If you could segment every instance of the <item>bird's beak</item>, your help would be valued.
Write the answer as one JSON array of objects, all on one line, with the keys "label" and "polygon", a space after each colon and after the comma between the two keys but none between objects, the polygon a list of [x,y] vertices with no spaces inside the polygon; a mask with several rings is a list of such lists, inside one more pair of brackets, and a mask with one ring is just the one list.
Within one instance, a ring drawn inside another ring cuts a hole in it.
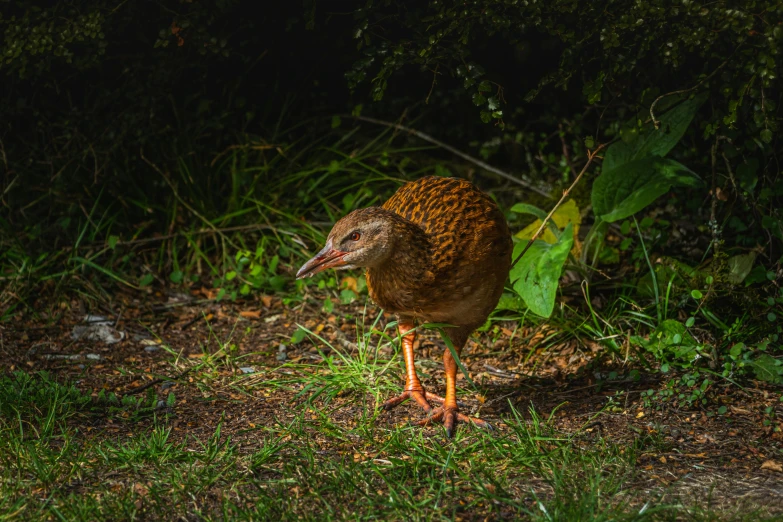
[{"label": "bird's beak", "polygon": [[337,250],[332,247],[331,240],[329,240],[321,251],[303,265],[297,273],[297,279],[301,279],[305,277],[309,277],[329,268],[341,266],[346,264],[343,258],[348,252],[344,252]]}]

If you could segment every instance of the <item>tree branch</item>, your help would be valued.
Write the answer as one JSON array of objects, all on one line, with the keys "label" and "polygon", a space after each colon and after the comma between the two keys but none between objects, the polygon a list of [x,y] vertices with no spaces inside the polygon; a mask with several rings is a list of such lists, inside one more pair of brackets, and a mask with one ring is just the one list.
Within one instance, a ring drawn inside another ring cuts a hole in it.
[{"label": "tree branch", "polygon": [[450,152],[455,155],[464,159],[487,171],[497,175],[515,183],[529,190],[551,199],[552,197],[549,193],[524,181],[490,165],[461,151],[438,140],[429,135],[411,128],[399,124],[373,118],[362,116],[343,114],[341,116],[380,125],[411,134],[423,140],[431,143]]}]

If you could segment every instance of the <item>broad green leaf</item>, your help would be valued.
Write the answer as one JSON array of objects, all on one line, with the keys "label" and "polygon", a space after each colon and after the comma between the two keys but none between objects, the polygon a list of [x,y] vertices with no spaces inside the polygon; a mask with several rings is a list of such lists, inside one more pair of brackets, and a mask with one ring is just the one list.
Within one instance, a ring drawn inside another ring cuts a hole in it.
[{"label": "broad green leaf", "polygon": [[[573,224],[568,224],[556,244],[550,244],[540,240],[535,241],[522,259],[512,269],[510,275],[514,290],[520,295],[530,310],[540,316],[549,317],[553,310],[559,280],[563,266],[573,244]],[[515,246],[513,258],[517,258],[529,241],[522,241]]]},{"label": "broad green leaf", "polygon": [[755,374],[756,379],[775,384],[783,383],[783,368],[777,360],[770,355],[765,353],[754,360],[751,364]]},{"label": "broad green leaf", "polygon": [[647,156],[632,161],[614,169],[605,171],[594,181],[592,192],[592,202],[595,213],[605,221],[612,222],[629,217],[644,208],[669,190],[672,185],[694,187],[700,185],[702,181],[685,166],[673,160],[652,156]]},{"label": "broad green leaf", "polygon": [[[613,144],[607,149],[603,162],[603,170],[608,171],[648,155],[664,156],[677,144],[684,134],[698,109],[708,97],[708,93],[703,93],[693,98],[686,100],[668,111],[655,116],[660,122],[658,130],[650,123],[646,124],[637,137],[629,142],[619,141]],[[659,104],[659,110],[663,108]]]},{"label": "broad green leaf", "polygon": [[758,252],[752,251],[745,254],[741,254],[733,256],[727,260],[729,269],[729,273],[727,278],[730,283],[734,284],[738,284],[742,283],[751,271]]}]

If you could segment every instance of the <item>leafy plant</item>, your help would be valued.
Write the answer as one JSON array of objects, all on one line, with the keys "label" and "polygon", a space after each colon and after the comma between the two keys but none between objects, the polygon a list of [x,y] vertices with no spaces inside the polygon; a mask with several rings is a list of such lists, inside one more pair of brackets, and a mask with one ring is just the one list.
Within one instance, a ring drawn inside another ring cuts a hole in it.
[{"label": "leafy plant", "polygon": [[[578,229],[580,219],[578,210],[572,200],[554,212],[552,220],[555,224],[551,224],[541,240],[535,240],[521,259],[511,270],[510,277],[515,292],[522,298],[529,309],[540,316],[549,317],[553,310],[560,276],[565,262],[574,245],[575,229]],[[510,210],[520,213],[534,214],[538,219],[528,227],[517,234],[518,238],[528,239],[516,243],[511,259],[517,259],[527,246],[531,238],[547,216],[544,212],[531,205],[517,204]],[[564,227],[562,231],[558,228],[558,224]]]}]

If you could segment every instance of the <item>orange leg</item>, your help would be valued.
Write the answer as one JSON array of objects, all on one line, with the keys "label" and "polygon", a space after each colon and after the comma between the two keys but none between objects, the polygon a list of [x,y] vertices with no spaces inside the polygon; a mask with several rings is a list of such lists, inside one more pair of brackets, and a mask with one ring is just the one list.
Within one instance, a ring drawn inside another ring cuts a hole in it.
[{"label": "orange leg", "polygon": [[417,375],[414,364],[415,357],[413,347],[415,339],[414,324],[400,322],[398,326],[402,339],[402,346],[406,369],[406,383],[403,393],[384,402],[382,406],[384,409],[389,410],[409,399],[413,399],[423,408],[425,412],[429,412],[433,409],[427,400],[443,403],[445,399],[425,391]]},{"label": "orange leg", "polygon": [[492,426],[486,421],[476,418],[469,417],[459,412],[459,408],[456,398],[456,387],[457,365],[451,354],[450,350],[446,349],[443,358],[446,377],[446,396],[441,407],[432,410],[427,418],[416,423],[422,427],[433,422],[439,421],[443,423],[449,438],[453,436],[455,425],[457,421],[462,422],[469,422],[479,427],[492,429]]}]

